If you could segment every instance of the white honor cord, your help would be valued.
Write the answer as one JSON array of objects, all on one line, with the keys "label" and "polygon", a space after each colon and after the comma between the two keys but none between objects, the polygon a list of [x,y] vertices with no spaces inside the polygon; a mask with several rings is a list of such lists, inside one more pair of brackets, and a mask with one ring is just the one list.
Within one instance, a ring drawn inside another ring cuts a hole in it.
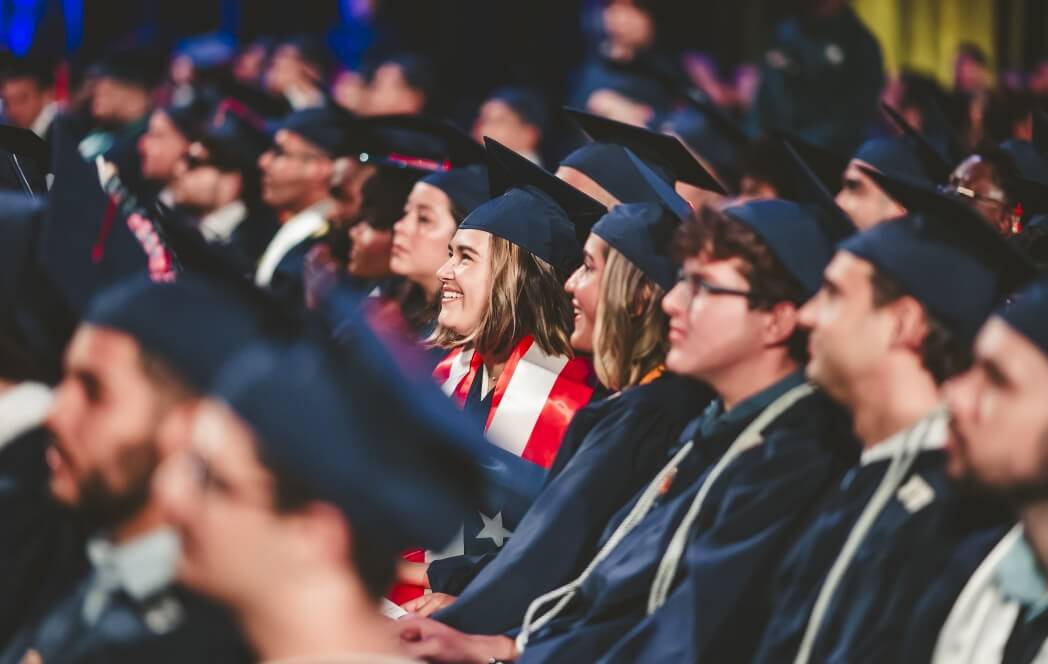
[{"label": "white honor cord", "polygon": [[935,416],[930,416],[915,425],[893,457],[890,465],[878,487],[855,524],[821,587],[805,630],[794,664],[808,664],[814,643],[837,588],[864,539],[885,506],[897,490],[919,454],[925,437],[933,427]]},{"label": "white honor cord", "polygon": [[713,468],[699,490],[683,519],[671,538],[654,578],[648,600],[647,611],[649,616],[665,603],[677,573],[680,561],[686,549],[690,531],[701,511],[708,494],[722,473],[739,455],[763,443],[763,431],[776,419],[799,401],[814,393],[814,388],[806,383],[791,389],[767,406],[739,435]]},{"label": "white honor cord", "polygon": [[[673,475],[682,461],[694,447],[694,441],[688,441],[672,458],[647,486],[632,509],[590,563],[576,579],[535,599],[530,605],[525,615],[521,630],[516,640],[518,652],[523,652],[532,633],[540,629],[557,617],[574,597],[577,591],[589,577],[593,571],[641,521],[651,509],[659,496],[664,490],[664,485]],[[535,617],[539,610],[556,599],[560,600],[552,609],[537,619]]]}]

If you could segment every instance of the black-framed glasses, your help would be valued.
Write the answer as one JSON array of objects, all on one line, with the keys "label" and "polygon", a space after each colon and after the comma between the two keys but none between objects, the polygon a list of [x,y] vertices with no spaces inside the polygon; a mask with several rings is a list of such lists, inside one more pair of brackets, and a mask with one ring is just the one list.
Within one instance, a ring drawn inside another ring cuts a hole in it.
[{"label": "black-framed glasses", "polygon": [[698,275],[682,270],[678,272],[678,283],[683,285],[687,292],[689,300],[701,294],[718,295],[741,297],[750,300],[757,298],[760,294],[750,290],[748,291],[717,285],[710,282]]},{"label": "black-framed glasses", "polygon": [[300,151],[291,151],[287,150],[281,145],[274,143],[269,148],[267,152],[271,154],[273,158],[282,157],[303,161],[310,161],[324,159],[328,157],[319,153]]}]

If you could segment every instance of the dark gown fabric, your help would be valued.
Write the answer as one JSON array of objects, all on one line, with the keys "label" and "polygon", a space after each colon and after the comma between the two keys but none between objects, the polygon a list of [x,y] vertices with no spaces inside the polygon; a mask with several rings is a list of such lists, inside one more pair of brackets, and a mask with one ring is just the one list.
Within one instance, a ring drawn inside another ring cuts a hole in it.
[{"label": "dark gown fabric", "polygon": [[[519,624],[529,603],[537,596],[571,580],[579,574],[596,552],[598,539],[608,520],[659,471],[688,421],[697,417],[713,395],[707,388],[686,379],[666,374],[652,382],[625,390],[621,394],[592,403],[576,414],[558,453],[545,487],[506,545],[483,570],[473,576],[455,603],[434,617],[439,620],[468,633],[498,634]],[[431,584],[434,568],[440,571],[439,560],[431,566]]]}]

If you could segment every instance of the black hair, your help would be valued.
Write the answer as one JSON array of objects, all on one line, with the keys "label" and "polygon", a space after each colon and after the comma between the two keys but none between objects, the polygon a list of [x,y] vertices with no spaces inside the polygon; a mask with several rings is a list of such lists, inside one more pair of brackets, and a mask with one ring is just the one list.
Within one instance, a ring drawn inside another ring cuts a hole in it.
[{"label": "black hair", "polygon": [[13,61],[0,71],[0,80],[6,82],[12,80],[31,80],[39,90],[46,90],[52,88],[55,83],[53,68],[47,63],[41,61],[26,59]]}]

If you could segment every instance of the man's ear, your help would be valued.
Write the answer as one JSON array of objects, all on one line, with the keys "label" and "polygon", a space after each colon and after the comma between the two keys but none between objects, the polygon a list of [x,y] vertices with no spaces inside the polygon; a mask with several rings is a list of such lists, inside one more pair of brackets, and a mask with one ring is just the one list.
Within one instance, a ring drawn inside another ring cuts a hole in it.
[{"label": "man's ear", "polygon": [[792,337],[798,326],[798,309],[795,304],[788,302],[779,302],[774,305],[765,318],[765,326],[764,333],[766,346],[784,345]]},{"label": "man's ear", "polygon": [[909,296],[904,296],[889,305],[892,309],[895,317],[894,344],[916,351],[919,351],[928,333],[928,322],[926,313],[922,305],[915,299]]},{"label": "man's ear", "polygon": [[304,541],[308,543],[315,556],[338,565],[345,565],[351,558],[353,546],[353,533],[342,511],[330,503],[319,501],[312,501],[299,510],[295,518]]}]

